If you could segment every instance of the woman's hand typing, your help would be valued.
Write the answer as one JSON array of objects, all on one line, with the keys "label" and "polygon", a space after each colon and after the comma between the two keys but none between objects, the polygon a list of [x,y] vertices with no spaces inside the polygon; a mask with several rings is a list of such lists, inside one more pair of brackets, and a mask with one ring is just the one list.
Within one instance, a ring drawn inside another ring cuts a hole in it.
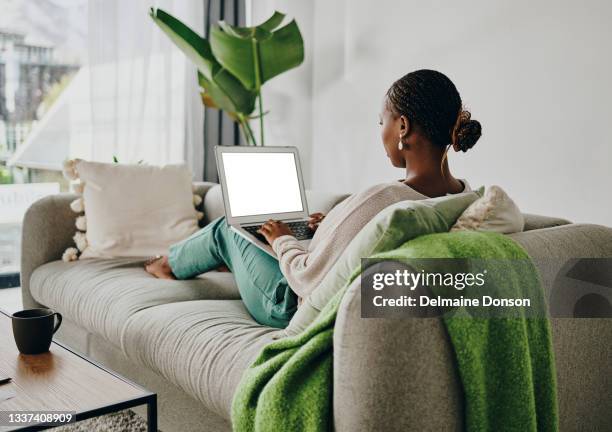
[{"label": "woman's hand typing", "polygon": [[275,220],[270,219],[262,225],[260,229],[257,232],[264,236],[269,244],[272,245],[273,241],[277,238],[284,235],[293,235],[293,233],[289,227],[283,222]]},{"label": "woman's hand typing", "polygon": [[308,226],[313,232],[316,231],[318,227],[321,222],[325,217],[326,216],[322,213],[319,212],[309,215],[309,221]]},{"label": "woman's hand typing", "polygon": [[[270,219],[262,225],[260,229],[257,232],[264,236],[269,244],[272,245],[273,241],[277,238],[284,235],[294,235],[290,228],[284,222]],[[308,226],[311,231],[316,231],[319,225],[326,215],[318,212],[310,215],[309,216]]]}]

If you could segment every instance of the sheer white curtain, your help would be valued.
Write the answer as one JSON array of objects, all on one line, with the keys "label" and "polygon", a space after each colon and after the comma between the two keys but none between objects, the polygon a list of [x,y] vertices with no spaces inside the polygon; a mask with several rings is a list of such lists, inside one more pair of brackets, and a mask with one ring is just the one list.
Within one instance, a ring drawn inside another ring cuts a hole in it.
[{"label": "sheer white curtain", "polygon": [[151,6],[161,8],[176,16],[201,34],[203,25],[203,9],[201,1],[168,0],[89,0],[89,49],[88,70],[90,113],[80,113],[90,119],[91,127],[88,141],[89,159],[109,162],[115,155],[120,162],[133,163],[141,160],[151,164],[159,164],[186,161],[191,167],[196,179],[202,174],[203,135],[202,130],[203,110],[198,93],[195,69],[180,51],[176,48],[153,22],[148,15]]}]

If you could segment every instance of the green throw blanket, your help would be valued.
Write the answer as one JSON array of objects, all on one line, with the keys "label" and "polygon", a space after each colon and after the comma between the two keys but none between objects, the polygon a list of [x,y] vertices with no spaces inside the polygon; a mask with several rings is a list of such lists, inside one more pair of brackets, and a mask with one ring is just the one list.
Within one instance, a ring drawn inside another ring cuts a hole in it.
[{"label": "green throw blanket", "polygon": [[[462,318],[445,316],[444,321],[453,347],[464,394],[465,412],[465,430],[473,431],[556,431],[558,426],[555,371],[549,323],[547,319],[525,318]],[[234,431],[324,431],[332,429],[333,335],[337,310],[349,282],[327,305],[316,320],[301,334],[276,341],[266,346],[252,366],[246,371],[233,400],[232,417]],[[411,263],[421,258],[475,258],[508,260],[508,266],[488,275],[491,282],[517,298],[528,292],[533,299],[534,288],[539,294],[538,302],[544,304],[537,272],[525,251],[508,237],[494,233],[456,232],[426,235],[410,241],[397,249],[376,256],[382,258]],[[509,260],[522,260],[527,266],[513,266]]]}]

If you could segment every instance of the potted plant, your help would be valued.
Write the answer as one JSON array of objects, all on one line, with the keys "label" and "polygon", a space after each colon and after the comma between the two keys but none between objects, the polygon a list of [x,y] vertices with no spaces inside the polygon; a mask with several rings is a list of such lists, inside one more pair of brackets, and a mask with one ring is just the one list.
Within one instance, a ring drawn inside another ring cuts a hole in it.
[{"label": "potted plant", "polygon": [[264,145],[264,113],[261,89],[263,84],[274,77],[301,64],[304,58],[303,39],[297,23],[293,20],[281,27],[285,15],[276,11],[270,18],[258,26],[250,27],[231,26],[223,21],[211,29],[210,40],[205,39],[179,20],[161,9],[152,8],[150,14],[151,18],[177,46],[182,50],[198,69],[198,80],[201,90],[202,101],[207,106],[225,111],[239,124],[247,144],[257,146],[257,141],[248,121],[259,118],[260,126],[259,145]]}]

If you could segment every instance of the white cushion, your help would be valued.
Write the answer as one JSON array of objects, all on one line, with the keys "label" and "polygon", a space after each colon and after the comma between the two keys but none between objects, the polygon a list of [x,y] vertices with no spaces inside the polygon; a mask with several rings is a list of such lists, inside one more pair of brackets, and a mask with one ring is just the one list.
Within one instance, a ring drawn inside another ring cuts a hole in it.
[{"label": "white cushion", "polygon": [[184,165],[173,165],[159,166],[110,164],[77,160],[74,164],[77,176],[83,185],[82,202],[73,206],[73,211],[84,210],[86,219],[86,241],[81,233],[74,237],[78,247],[82,252],[81,258],[139,257],[166,254],[169,246],[188,237],[198,229],[198,214],[194,207],[191,173]]},{"label": "white cushion", "polygon": [[502,188],[498,186],[488,187],[484,195],[469,206],[458,219],[451,229],[451,231],[467,230],[482,231],[490,231],[505,234],[520,232],[524,230],[524,217],[518,207]]}]

